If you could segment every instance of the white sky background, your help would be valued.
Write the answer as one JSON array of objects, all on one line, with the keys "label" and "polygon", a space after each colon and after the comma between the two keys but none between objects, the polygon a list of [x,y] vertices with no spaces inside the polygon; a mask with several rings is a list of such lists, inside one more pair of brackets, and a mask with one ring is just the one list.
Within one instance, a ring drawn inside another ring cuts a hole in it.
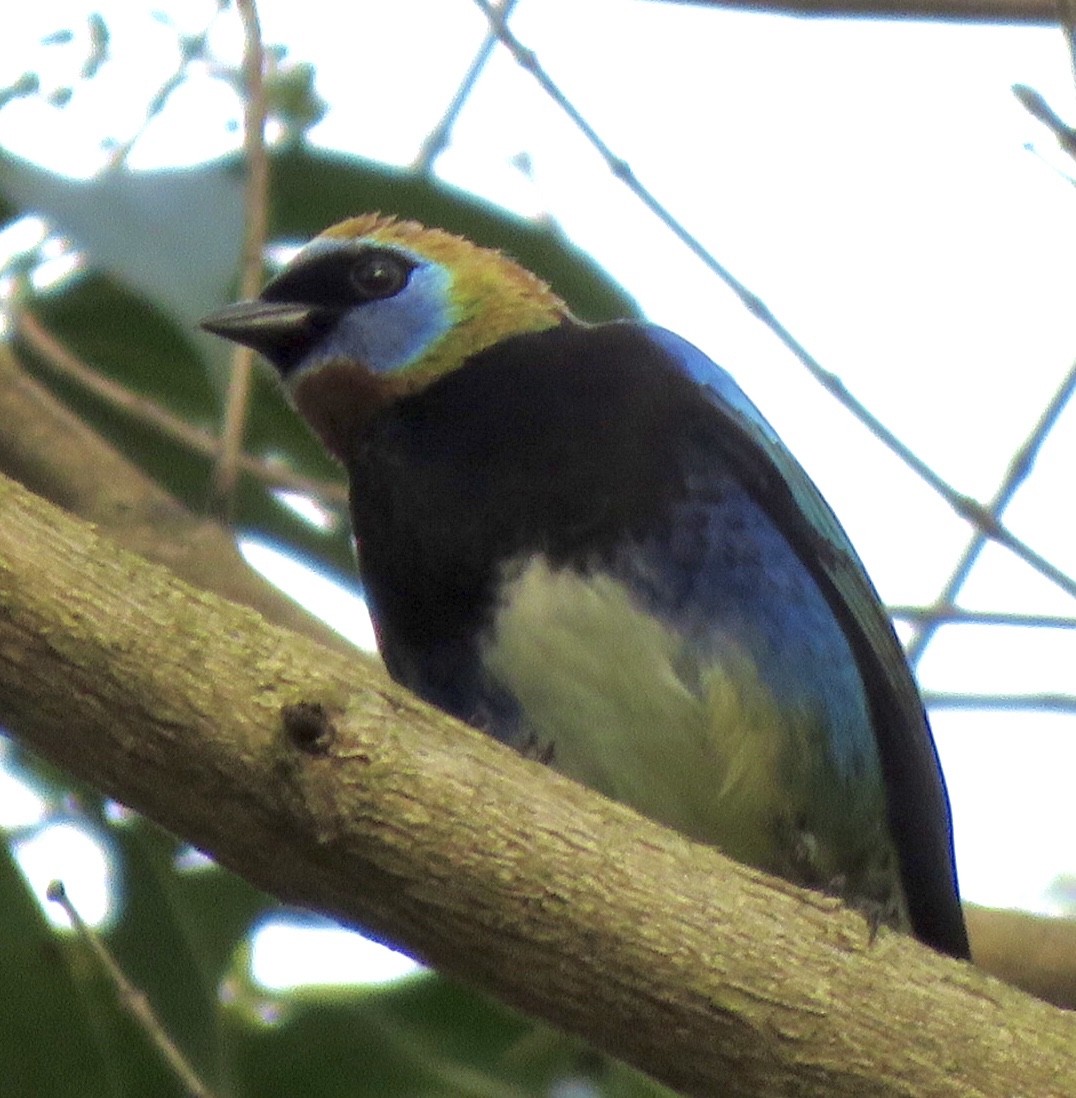
[{"label": "white sky background", "polygon": [[[659,199],[779,316],[800,340],[895,432],[959,490],[988,501],[1013,454],[1076,357],[1076,189],[1059,173],[1076,168],[1011,95],[1012,83],[1028,83],[1076,122],[1072,69],[1061,31],[1037,28],[793,19],[636,0],[521,0],[511,25],[574,103]],[[842,520],[887,602],[925,604],[934,600],[969,535],[967,526],[828,396],[736,299],[631,196],[527,75],[499,49],[465,106],[437,170],[448,181],[528,215],[549,216],[635,295],[649,317],[693,340],[734,374],[814,477]],[[310,60],[331,113],[310,135],[319,144],[408,165],[450,101],[484,34],[484,21],[470,0],[260,1],[265,41],[288,44],[290,60]],[[963,893],[974,902],[1049,910],[1043,891],[1060,872],[1076,873],[1076,716],[1017,711],[932,714],[952,797]],[[100,137],[128,138],[175,59],[174,34],[149,19],[150,5],[116,1],[94,5],[110,23],[114,61],[64,112],[16,103],[0,113],[0,144],[59,170],[86,175],[101,164]],[[918,668],[925,690],[1073,693],[1076,632],[953,626],[941,630]],[[1072,479],[1076,464],[1076,410],[1068,409],[1004,521],[1061,569],[1076,574]],[[190,163],[234,149],[239,137],[224,124],[240,115],[234,93],[205,73],[178,94],[132,150],[132,168]],[[1073,601],[1000,549],[986,551],[960,602],[971,608],[1075,615]],[[50,30],[84,25],[87,5],[54,1],[8,13],[0,46],[0,85],[49,54],[36,44]],[[213,3],[155,3],[192,32],[202,28]],[[241,49],[237,20],[231,15],[219,19],[213,46],[233,60]]]}]

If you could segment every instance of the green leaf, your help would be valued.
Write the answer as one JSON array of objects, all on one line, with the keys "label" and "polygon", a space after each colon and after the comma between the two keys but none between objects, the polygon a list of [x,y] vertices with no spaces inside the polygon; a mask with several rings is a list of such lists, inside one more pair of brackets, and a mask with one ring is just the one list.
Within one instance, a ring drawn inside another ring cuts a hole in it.
[{"label": "green leaf", "polygon": [[[281,1019],[274,1025],[259,1024],[249,1006],[258,996],[256,989],[248,989],[249,1002],[238,1001],[232,1010],[238,1074],[244,1083],[243,1095],[273,1098],[300,1094],[328,1098],[443,1096],[461,1098],[538,1094],[529,1087],[518,1091],[519,1070],[506,1066],[505,1054],[530,1030],[528,1024],[510,1012],[431,974],[407,979],[387,989],[309,989],[262,1004]],[[317,1049],[333,1049],[331,1056],[318,1056]]]},{"label": "green leaf", "polygon": [[[529,1020],[456,983],[430,972],[378,989],[308,989],[272,998],[246,984],[231,1005],[238,1077],[243,1080],[242,1094],[255,1098],[281,1098],[298,1093],[327,1098],[545,1098],[570,1079],[585,1081],[601,1098],[672,1098],[671,1093],[638,1073],[595,1052],[582,1043]],[[318,1049],[332,1049],[331,1055],[318,1055]],[[274,1022],[259,1021],[259,1015],[268,1015]]]},{"label": "green leaf", "polygon": [[54,173],[0,150],[0,193],[23,213],[38,213],[71,239],[86,255],[91,269],[108,274],[168,314],[185,329],[194,331],[197,320],[225,299],[232,286],[243,229],[243,180],[237,161],[218,161],[196,169],[134,173],[122,170],[104,173],[89,180],[75,180]]},{"label": "green leaf", "polygon": [[117,1093],[105,1048],[94,1021],[99,1003],[98,990],[81,978],[82,962],[68,947],[69,943],[50,928],[10,855],[7,843],[0,843],[0,988],[0,1096],[72,1094],[72,1086],[82,1098],[110,1097]]},{"label": "green leaf", "polygon": [[122,915],[105,939],[127,976],[148,998],[165,1031],[182,1050],[200,1076],[216,1088],[231,1074],[228,1035],[221,1028],[220,983],[251,927],[269,909],[276,909],[278,904],[233,875],[213,866],[185,873],[177,869],[176,858],[182,848],[178,841],[147,821],[138,818],[110,829],[122,867]]}]

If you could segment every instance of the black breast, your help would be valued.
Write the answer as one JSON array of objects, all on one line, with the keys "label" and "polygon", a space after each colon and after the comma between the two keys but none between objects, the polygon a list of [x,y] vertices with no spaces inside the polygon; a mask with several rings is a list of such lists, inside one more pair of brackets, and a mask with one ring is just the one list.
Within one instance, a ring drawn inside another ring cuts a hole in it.
[{"label": "black breast", "polygon": [[676,450],[693,425],[705,430],[709,409],[696,384],[676,370],[638,327],[627,323],[588,328],[569,322],[554,329],[515,337],[481,353],[425,389],[382,410],[370,424],[350,468],[352,512],[364,579],[389,668],[407,681],[402,664],[409,651],[426,653],[462,647],[474,639],[488,618],[501,566],[516,557],[541,550],[557,565],[602,561],[623,540],[646,532],[682,490]]}]

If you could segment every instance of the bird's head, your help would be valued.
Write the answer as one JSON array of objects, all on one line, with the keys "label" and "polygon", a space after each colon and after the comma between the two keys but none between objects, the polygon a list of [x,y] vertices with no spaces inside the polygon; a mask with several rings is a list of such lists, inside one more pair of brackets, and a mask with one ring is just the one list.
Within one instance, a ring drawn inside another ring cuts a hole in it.
[{"label": "bird's head", "polygon": [[566,306],[542,281],[498,251],[482,248],[463,238],[413,222],[370,214],[343,221],[312,240],[263,290],[258,299],[230,306],[202,320],[204,329],[259,351],[277,368],[297,405],[333,454],[346,461],[359,427],[384,403],[416,391],[461,365],[468,357],[512,335],[553,327],[569,314]]}]

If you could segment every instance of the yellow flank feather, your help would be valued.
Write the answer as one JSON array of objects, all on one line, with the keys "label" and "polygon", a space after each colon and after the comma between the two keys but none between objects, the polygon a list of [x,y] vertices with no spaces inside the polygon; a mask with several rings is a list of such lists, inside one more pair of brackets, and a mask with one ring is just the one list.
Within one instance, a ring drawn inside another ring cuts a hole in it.
[{"label": "yellow flank feather", "polygon": [[[488,670],[518,698],[542,746],[552,742],[555,768],[696,839],[719,845],[732,856],[757,865],[767,865],[773,842],[775,819],[796,807],[797,793],[782,780],[787,721],[744,650],[732,641],[722,646],[721,659],[704,668],[686,657],[684,639],[637,606],[626,589],[610,577],[556,570],[539,558],[528,564],[506,588],[486,656]],[[636,755],[635,763],[624,764],[625,755]]]},{"label": "yellow flank feather", "polygon": [[[704,659],[687,642],[636,604],[627,589],[608,576],[553,569],[541,558],[534,558],[509,576],[484,656],[488,670],[519,702],[539,751],[550,748],[555,768],[696,840],[716,845],[733,858],[808,885],[878,897],[889,921],[907,926],[907,910],[895,873],[896,856],[887,835],[863,828],[862,820],[884,819],[884,795],[880,784],[861,780],[848,783],[840,796],[841,780],[819,760],[817,717],[780,706],[745,647],[729,636]],[[817,788],[829,789],[833,810],[819,814]]]},{"label": "yellow flank feather", "polygon": [[498,250],[479,247],[465,238],[417,223],[375,213],[360,215],[337,224],[320,235],[325,239],[364,240],[401,248],[427,258],[452,273],[451,299],[457,315],[451,328],[433,348],[418,361],[398,372],[394,387],[410,392],[422,387],[432,379],[459,366],[463,360],[511,335],[550,328],[571,314],[566,305],[546,283]]}]

